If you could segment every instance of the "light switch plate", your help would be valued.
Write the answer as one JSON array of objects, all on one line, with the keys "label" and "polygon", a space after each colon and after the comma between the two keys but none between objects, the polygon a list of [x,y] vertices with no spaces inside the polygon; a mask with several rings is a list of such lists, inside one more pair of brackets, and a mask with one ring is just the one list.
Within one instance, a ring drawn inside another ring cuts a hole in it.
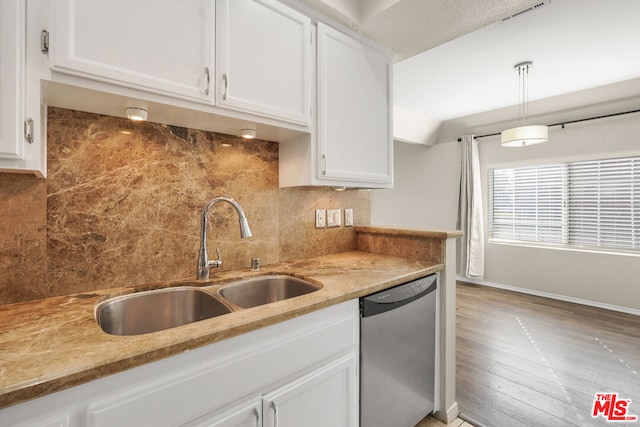
[{"label": "light switch plate", "polygon": [[322,209],[316,209],[315,214],[315,224],[316,228],[324,228],[326,223],[326,210]]},{"label": "light switch plate", "polygon": [[330,227],[340,227],[341,225],[341,210],[339,209],[331,209],[327,210],[327,226]]},{"label": "light switch plate", "polygon": [[348,208],[344,210],[345,214],[345,227],[349,227],[353,226],[353,209],[349,208]]}]

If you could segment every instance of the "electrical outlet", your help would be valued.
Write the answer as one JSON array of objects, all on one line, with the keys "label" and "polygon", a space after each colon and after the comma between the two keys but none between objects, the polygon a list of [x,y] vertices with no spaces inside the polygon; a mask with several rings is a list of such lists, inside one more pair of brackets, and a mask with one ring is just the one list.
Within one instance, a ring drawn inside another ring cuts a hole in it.
[{"label": "electrical outlet", "polygon": [[324,228],[326,223],[326,210],[322,209],[316,209],[315,214],[315,224],[316,228]]},{"label": "electrical outlet", "polygon": [[327,210],[327,226],[330,227],[340,227],[341,225],[341,210],[339,209],[331,209]]},{"label": "electrical outlet", "polygon": [[344,212],[345,214],[345,227],[349,227],[353,226],[353,209],[349,208],[347,210],[346,208]]}]

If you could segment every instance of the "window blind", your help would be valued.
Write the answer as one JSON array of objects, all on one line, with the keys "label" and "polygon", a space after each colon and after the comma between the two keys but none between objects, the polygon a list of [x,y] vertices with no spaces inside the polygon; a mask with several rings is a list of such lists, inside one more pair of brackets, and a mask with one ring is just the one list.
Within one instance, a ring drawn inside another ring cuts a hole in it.
[{"label": "window blind", "polygon": [[489,232],[492,239],[587,247],[595,247],[632,250],[640,250],[640,157],[621,158],[574,162],[532,167],[493,169],[489,171]]},{"label": "window blind", "polygon": [[568,167],[569,183],[568,206],[569,244],[575,245],[631,249],[640,249],[640,157],[569,163]]},{"label": "window blind", "polygon": [[563,189],[564,165],[548,165],[546,166],[500,169],[490,170],[489,178],[490,196],[489,206],[490,236],[495,239],[511,240],[542,243],[562,243],[563,237]]}]

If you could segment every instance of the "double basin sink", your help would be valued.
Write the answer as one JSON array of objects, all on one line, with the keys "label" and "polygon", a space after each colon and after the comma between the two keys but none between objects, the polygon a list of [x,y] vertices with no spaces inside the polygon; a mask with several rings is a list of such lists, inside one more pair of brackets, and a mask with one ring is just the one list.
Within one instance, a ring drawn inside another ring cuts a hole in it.
[{"label": "double basin sink", "polygon": [[285,275],[264,275],[225,284],[217,290],[218,298],[211,292],[195,286],[183,286],[133,293],[108,299],[98,304],[95,310],[96,321],[103,331],[115,335],[138,335],[167,329],[230,313],[236,309],[245,309],[295,297],[319,290],[320,286],[301,279]]}]

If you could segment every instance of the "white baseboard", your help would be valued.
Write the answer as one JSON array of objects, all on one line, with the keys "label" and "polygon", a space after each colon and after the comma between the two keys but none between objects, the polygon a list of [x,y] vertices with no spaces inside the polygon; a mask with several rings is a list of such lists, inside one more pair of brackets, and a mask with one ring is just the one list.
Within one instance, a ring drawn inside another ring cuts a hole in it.
[{"label": "white baseboard", "polygon": [[459,414],[459,408],[456,400],[446,411],[438,411],[433,414],[436,418],[448,424],[453,422],[457,418]]},{"label": "white baseboard", "polygon": [[461,276],[457,276],[457,280],[474,284],[496,288],[547,298],[590,306],[615,311],[640,316],[640,310],[621,306],[614,305],[572,297],[534,290],[526,288],[521,288],[483,280],[473,279]]}]

